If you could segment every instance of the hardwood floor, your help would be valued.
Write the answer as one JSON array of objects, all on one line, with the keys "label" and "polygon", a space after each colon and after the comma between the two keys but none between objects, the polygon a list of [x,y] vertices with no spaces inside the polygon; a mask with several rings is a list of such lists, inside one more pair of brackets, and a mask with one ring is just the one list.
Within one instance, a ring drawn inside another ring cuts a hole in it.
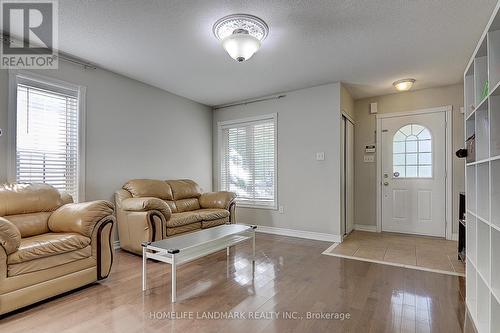
[{"label": "hardwood floor", "polygon": [[[141,258],[121,251],[117,251],[112,273],[107,280],[9,315],[0,320],[0,332],[121,332],[357,332],[463,332],[465,314],[463,278],[321,255],[331,243],[262,234],[257,234],[257,262],[252,270],[250,245],[244,244],[232,248],[228,259],[224,250],[178,268],[177,284],[177,304],[170,304],[170,265],[154,262],[148,264],[148,278],[149,290],[143,294],[141,290]],[[282,319],[284,315],[306,317],[308,311],[316,314],[345,313],[351,315],[349,320],[315,319]],[[218,315],[244,315],[247,319],[209,320],[197,316]],[[251,319],[248,317],[274,316],[277,311],[279,319]],[[185,316],[194,318],[166,319],[169,311],[180,317]]]}]

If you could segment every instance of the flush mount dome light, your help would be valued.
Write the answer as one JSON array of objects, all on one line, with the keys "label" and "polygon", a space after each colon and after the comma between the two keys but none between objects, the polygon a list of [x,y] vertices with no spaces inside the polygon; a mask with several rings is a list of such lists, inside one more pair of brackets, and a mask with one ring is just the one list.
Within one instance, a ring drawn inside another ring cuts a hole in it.
[{"label": "flush mount dome light", "polygon": [[398,91],[408,91],[413,85],[416,80],[411,78],[409,78],[400,80],[394,82],[393,85]]},{"label": "flush mount dome light", "polygon": [[235,60],[239,62],[245,61],[252,57],[259,49],[262,41],[266,38],[269,32],[268,25],[261,19],[255,16],[246,14],[234,14],[223,17],[216,22],[213,27],[213,32],[216,38],[220,40],[222,45],[229,55]]}]

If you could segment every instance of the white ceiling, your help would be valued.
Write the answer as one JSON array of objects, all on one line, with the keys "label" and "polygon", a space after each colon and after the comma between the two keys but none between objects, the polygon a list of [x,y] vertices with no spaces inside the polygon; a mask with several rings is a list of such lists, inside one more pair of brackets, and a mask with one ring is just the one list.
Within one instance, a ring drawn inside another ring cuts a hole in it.
[{"label": "white ceiling", "polygon": [[[349,1],[319,0],[272,0],[248,1],[198,0],[131,0],[113,1],[59,0],[59,48],[63,51],[94,63],[102,67],[208,105],[217,105],[337,81],[347,82],[353,95],[358,98],[395,92],[391,83],[399,78],[412,77],[417,78],[416,89],[456,83],[461,81],[464,68],[493,10],[496,0],[353,0]],[[246,63],[237,63],[227,55],[212,34],[212,25],[218,18],[233,13],[247,13],[262,17],[270,27],[270,33],[259,52]]]}]

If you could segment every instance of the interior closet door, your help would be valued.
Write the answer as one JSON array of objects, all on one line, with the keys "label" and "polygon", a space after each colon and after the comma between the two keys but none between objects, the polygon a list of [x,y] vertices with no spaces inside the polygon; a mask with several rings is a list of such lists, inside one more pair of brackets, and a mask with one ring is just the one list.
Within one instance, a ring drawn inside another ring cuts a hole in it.
[{"label": "interior closet door", "polygon": [[346,139],[346,117],[342,116],[341,124],[340,129],[341,127],[341,135],[340,133],[341,140],[340,149],[341,147],[340,158],[341,156],[340,171],[341,178],[340,187],[340,207],[341,229],[341,234],[344,235],[346,234],[346,174],[345,170],[346,162],[346,152],[345,148],[346,144],[345,145]]},{"label": "interior closet door", "polygon": [[348,234],[353,230],[354,226],[354,124],[346,118],[345,125],[345,181],[345,225],[346,225],[345,229],[347,234]]},{"label": "interior closet door", "polygon": [[341,231],[343,235],[349,234],[354,229],[354,125],[349,119],[344,116],[343,115],[341,123],[341,201]]}]

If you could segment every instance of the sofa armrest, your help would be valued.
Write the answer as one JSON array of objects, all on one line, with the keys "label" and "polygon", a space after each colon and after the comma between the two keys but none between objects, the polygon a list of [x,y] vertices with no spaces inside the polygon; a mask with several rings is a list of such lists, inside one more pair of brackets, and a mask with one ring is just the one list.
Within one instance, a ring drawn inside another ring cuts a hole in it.
[{"label": "sofa armrest", "polygon": [[109,275],[113,263],[114,251],[114,242],[113,231],[115,223],[115,217],[110,215],[100,220],[96,225],[92,233],[91,242],[92,256],[96,259],[97,269],[97,275],[98,281],[105,278]]},{"label": "sofa armrest", "polygon": [[114,207],[111,202],[103,200],[81,203],[74,203],[63,205],[51,214],[48,221],[49,229],[53,232],[75,232],[91,238],[95,225],[103,219],[112,215],[113,213]]},{"label": "sofa armrest", "polygon": [[71,203],[74,203],[73,198],[70,194],[65,191],[60,191],[61,199],[63,203],[63,205]]},{"label": "sofa armrest", "polygon": [[124,199],[121,203],[122,209],[125,211],[141,212],[145,212],[155,210],[160,212],[164,217],[167,222],[170,218],[172,213],[170,208],[167,203],[160,199],[152,197],[142,197],[138,198],[132,198]]},{"label": "sofa armrest", "polygon": [[11,222],[4,218],[0,217],[0,244],[4,249],[7,255],[8,255],[14,252],[19,248],[21,240],[21,235],[19,229]]},{"label": "sofa armrest", "polygon": [[230,206],[236,198],[236,194],[233,192],[223,191],[218,192],[213,192],[203,193],[199,198],[199,203],[202,208],[216,208],[230,210]]}]

